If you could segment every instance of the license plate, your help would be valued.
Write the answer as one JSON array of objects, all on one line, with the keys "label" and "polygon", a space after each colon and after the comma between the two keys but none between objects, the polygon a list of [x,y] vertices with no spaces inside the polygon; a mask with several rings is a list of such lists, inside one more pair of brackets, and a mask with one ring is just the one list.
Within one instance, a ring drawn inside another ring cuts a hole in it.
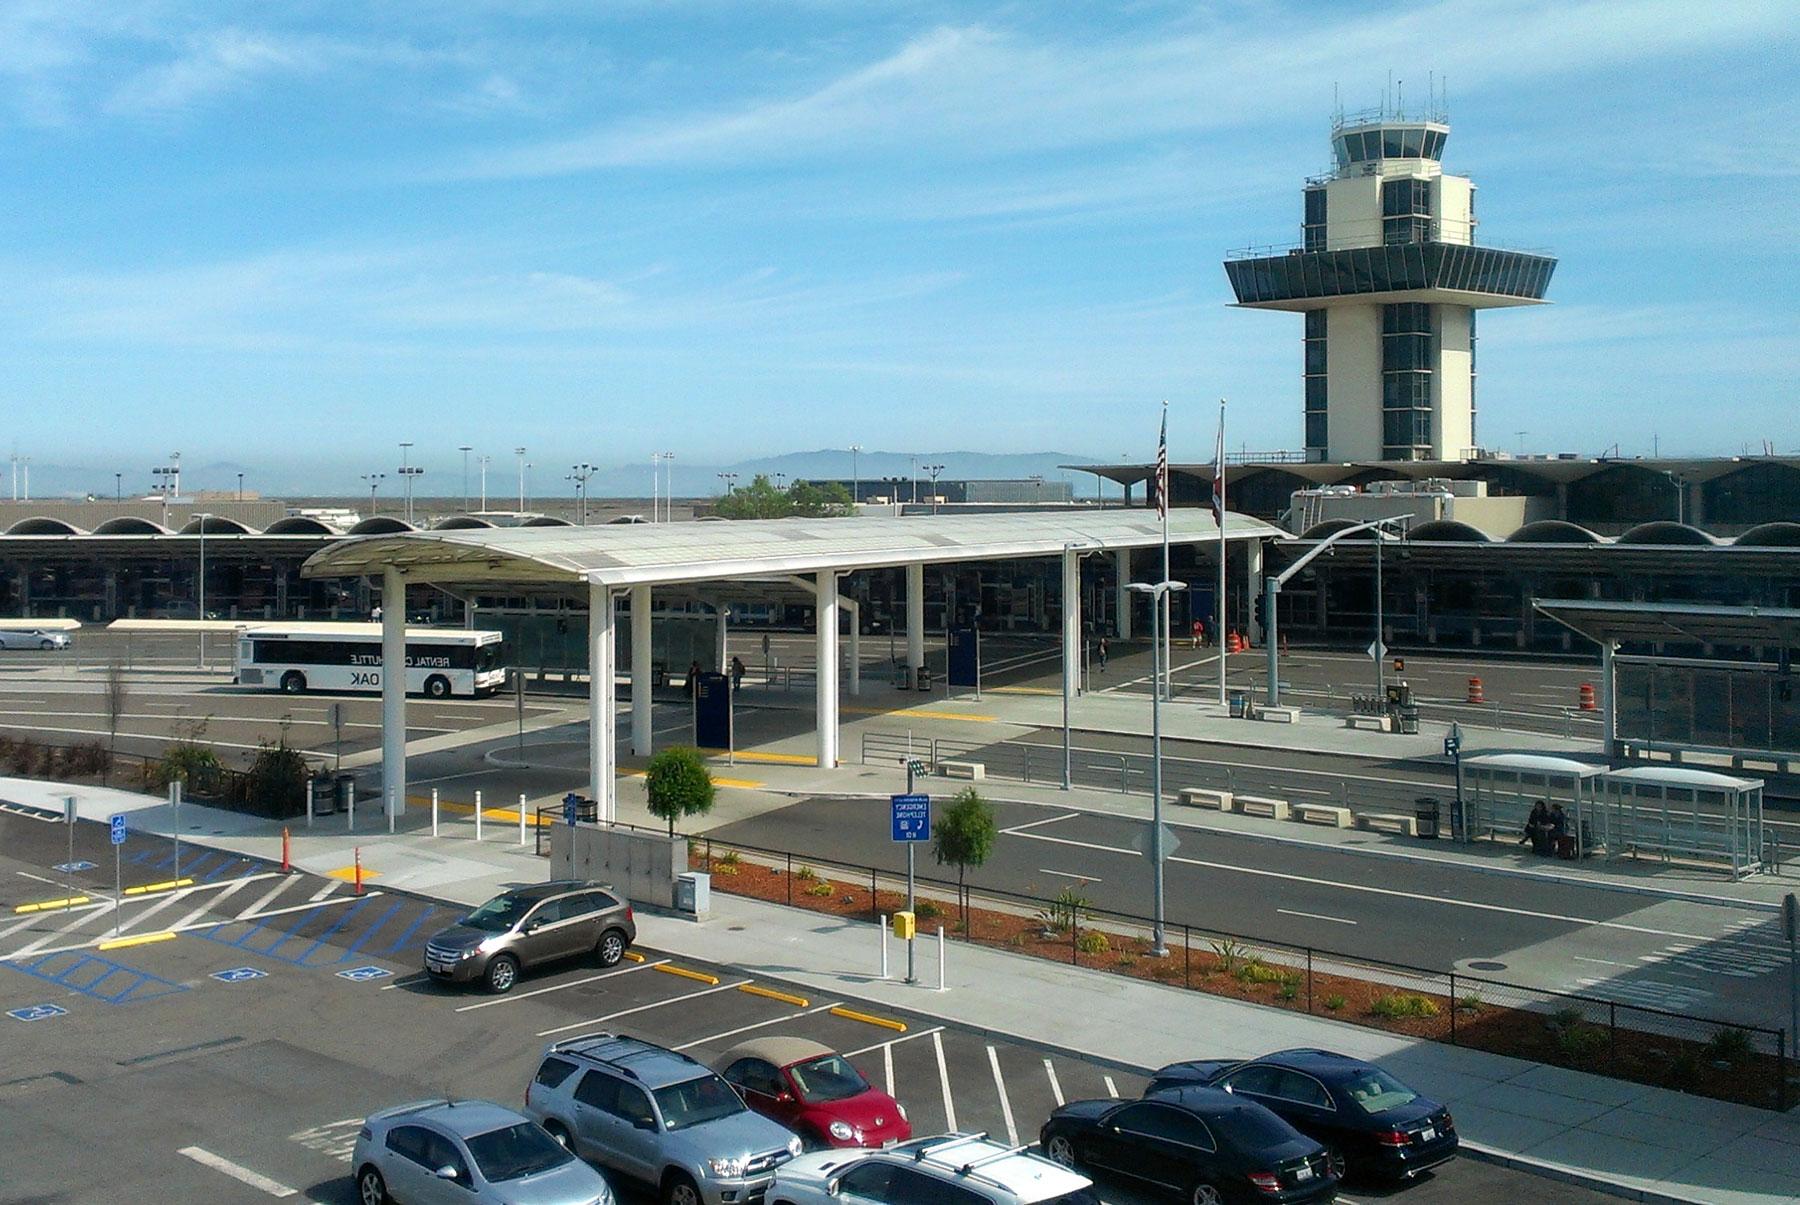
[{"label": "license plate", "polygon": [[1434,1127],[1427,1127],[1420,1132],[1419,1137],[1422,1142],[1429,1142],[1435,1140],[1437,1133]]},{"label": "license plate", "polygon": [[1305,1182],[1311,1180],[1315,1174],[1312,1168],[1307,1165],[1303,1165],[1296,1169],[1295,1176],[1297,1182]]}]

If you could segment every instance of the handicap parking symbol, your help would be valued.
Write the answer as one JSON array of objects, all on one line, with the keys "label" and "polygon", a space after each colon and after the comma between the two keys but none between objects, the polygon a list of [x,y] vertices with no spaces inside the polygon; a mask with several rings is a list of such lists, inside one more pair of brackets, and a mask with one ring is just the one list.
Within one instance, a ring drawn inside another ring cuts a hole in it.
[{"label": "handicap parking symbol", "polygon": [[210,977],[216,980],[227,983],[234,983],[248,981],[266,977],[266,972],[253,967],[243,966],[224,970],[212,973]]},{"label": "handicap parking symbol", "polygon": [[67,1009],[54,1004],[40,1004],[8,1010],[7,1015],[21,1021],[37,1021],[67,1015]]},{"label": "handicap parking symbol", "polygon": [[391,972],[385,968],[377,966],[369,965],[338,972],[336,976],[355,982],[365,982],[389,976]]},{"label": "handicap parking symbol", "polygon": [[68,862],[56,865],[53,869],[60,873],[69,874],[95,869],[97,865],[90,861],[82,861]]}]

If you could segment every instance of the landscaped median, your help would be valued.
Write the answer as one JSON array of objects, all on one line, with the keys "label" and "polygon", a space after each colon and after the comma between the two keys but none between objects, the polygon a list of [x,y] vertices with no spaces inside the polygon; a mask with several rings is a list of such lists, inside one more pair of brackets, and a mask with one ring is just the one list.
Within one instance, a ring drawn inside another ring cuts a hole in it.
[{"label": "landscaped median", "polygon": [[[1356,959],[1320,950],[1261,942],[1179,925],[1167,929],[1167,956],[1151,955],[1147,919],[1095,911],[1073,886],[1047,898],[968,892],[969,907],[959,909],[957,884],[923,880],[916,909],[921,937],[934,936],[941,925],[947,937],[1259,1004],[1332,1018],[1395,1033],[1765,1108],[1784,1108],[1793,1097],[1783,1076],[1787,1036],[1777,1031],[1717,1022],[1593,998],[1539,990],[1487,978]],[[690,866],[712,874],[712,889],[839,916],[873,920],[905,908],[904,890],[886,873],[695,837],[689,844]]]}]

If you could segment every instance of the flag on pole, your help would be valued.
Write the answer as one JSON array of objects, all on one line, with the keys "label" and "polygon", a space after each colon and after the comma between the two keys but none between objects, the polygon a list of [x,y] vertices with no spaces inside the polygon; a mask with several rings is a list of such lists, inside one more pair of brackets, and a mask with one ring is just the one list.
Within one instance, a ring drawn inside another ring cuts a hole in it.
[{"label": "flag on pole", "polygon": [[1215,453],[1214,472],[1211,494],[1211,506],[1216,525],[1222,529],[1225,511],[1225,473],[1224,432],[1222,416],[1217,436]]},{"label": "flag on pole", "polygon": [[1165,401],[1163,408],[1155,474],[1155,485],[1159,518],[1166,519],[1168,516],[1169,505],[1168,490],[1169,480],[1167,446],[1167,405]]}]

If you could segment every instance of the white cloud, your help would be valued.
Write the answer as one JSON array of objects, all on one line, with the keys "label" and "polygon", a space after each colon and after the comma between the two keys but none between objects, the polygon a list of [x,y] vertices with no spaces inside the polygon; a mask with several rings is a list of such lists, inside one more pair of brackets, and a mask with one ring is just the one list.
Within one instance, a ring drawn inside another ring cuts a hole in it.
[{"label": "white cloud", "polygon": [[334,48],[328,43],[229,28],[210,32],[190,40],[175,58],[149,67],[127,79],[112,95],[107,108],[116,113],[164,113],[177,111],[271,75],[310,75],[322,70],[332,58]]}]

